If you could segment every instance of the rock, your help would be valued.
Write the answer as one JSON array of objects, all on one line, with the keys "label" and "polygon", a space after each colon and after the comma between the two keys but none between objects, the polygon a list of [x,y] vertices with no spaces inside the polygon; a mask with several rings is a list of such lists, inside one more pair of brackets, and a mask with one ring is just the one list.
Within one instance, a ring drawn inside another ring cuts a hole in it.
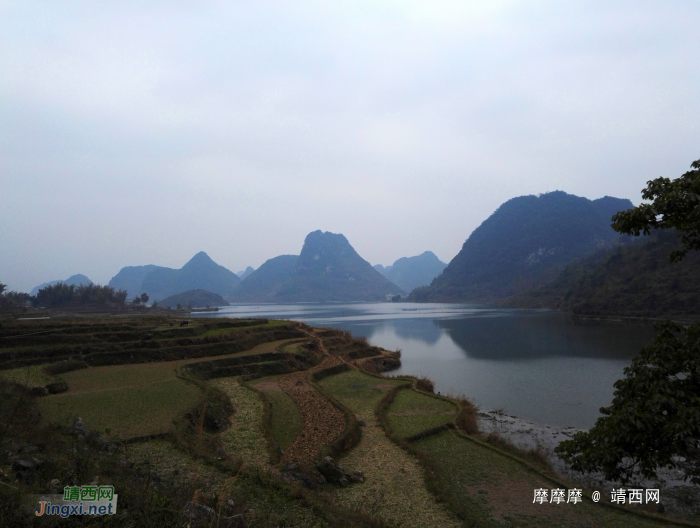
[{"label": "rock", "polygon": [[298,464],[294,462],[289,462],[284,466],[283,471],[285,472],[292,471],[296,471],[298,468]]},{"label": "rock", "polygon": [[361,471],[354,470],[346,474],[346,478],[351,482],[357,483],[361,483],[365,481],[364,473]]},{"label": "rock", "polygon": [[45,387],[49,394],[55,394],[64,392],[68,391],[69,388],[66,382],[60,379],[59,381],[52,383],[46,385]]},{"label": "rock", "polygon": [[314,467],[325,477],[328,482],[334,483],[338,483],[340,479],[344,477],[344,473],[333,460],[329,455],[323,459],[324,460]]},{"label": "rock", "polygon": [[58,479],[54,478],[49,482],[48,486],[50,490],[54,493],[58,492],[60,489],[60,482]]},{"label": "rock", "polygon": [[338,480],[338,484],[342,487],[346,487],[349,483],[348,479],[344,476]]},{"label": "rock", "polygon": [[235,502],[231,499],[227,499],[225,506],[225,511],[226,517],[232,517],[235,513]]},{"label": "rock", "polygon": [[199,519],[211,517],[215,517],[216,515],[215,510],[212,508],[203,504],[195,504],[194,506],[192,501],[188,502],[183,510],[184,514],[189,516],[194,519]]},{"label": "rock", "polygon": [[84,436],[85,434],[85,429],[84,424],[81,418],[79,416],[75,421],[72,427],[73,433],[79,436]]},{"label": "rock", "polygon": [[13,462],[12,470],[16,472],[16,478],[21,482],[30,483],[33,481],[36,470],[35,465],[25,460],[17,459]]},{"label": "rock", "polygon": [[40,396],[38,397],[46,396],[49,394],[48,389],[45,387],[32,387],[30,390],[31,394],[35,396]]},{"label": "rock", "polygon": [[317,485],[311,478],[304,474],[296,471],[286,471],[281,474],[281,478],[288,483],[298,482],[308,489],[312,490],[316,489]]}]

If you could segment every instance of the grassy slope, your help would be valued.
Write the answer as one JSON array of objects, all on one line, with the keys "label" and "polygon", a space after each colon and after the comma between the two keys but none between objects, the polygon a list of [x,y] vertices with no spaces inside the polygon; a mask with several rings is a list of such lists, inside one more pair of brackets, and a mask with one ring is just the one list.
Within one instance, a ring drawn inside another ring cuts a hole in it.
[{"label": "grassy slope", "polygon": [[458,409],[454,403],[446,400],[426,395],[413,390],[400,390],[389,408],[388,417],[389,424],[395,434],[403,438],[415,435],[421,432],[447,423],[453,420]]},{"label": "grassy slope", "polygon": [[[39,406],[45,421],[71,422],[79,415],[88,428],[104,431],[107,427],[111,428],[111,435],[122,439],[137,436],[160,433],[168,431],[173,419],[193,406],[202,393],[197,386],[177,377],[176,368],[191,362],[202,361],[198,358],[178,361],[93,367],[60,375],[69,384],[69,392],[45,397],[39,400]],[[243,353],[216,357],[218,359],[245,354],[255,354],[274,351],[277,345],[285,341],[274,341],[257,346]],[[3,371],[5,375],[17,374],[26,369]]]},{"label": "grassy slope", "polygon": [[273,438],[283,451],[290,445],[297,436],[301,430],[302,424],[302,419],[300,411],[292,399],[285,393],[284,393],[276,382],[279,376],[269,376],[256,381],[254,387],[264,393],[271,405],[271,427]]},{"label": "grassy slope", "polygon": [[643,527],[664,526],[664,524],[613,510],[586,500],[578,504],[533,504],[534,488],[552,489],[558,486],[521,464],[488,448],[461,437],[450,430],[413,443],[413,447],[430,458],[437,466],[439,473],[446,482],[446,490],[452,501],[464,504],[468,515],[477,514],[469,520],[478,524],[488,524],[494,521],[507,526],[556,527],[621,527],[634,526]]},{"label": "grassy slope", "polygon": [[34,365],[32,366],[23,367],[7,370],[0,370],[0,378],[8,379],[27,386],[28,387],[42,387],[51,381],[51,377],[42,372],[45,365]]},{"label": "grassy slope", "polygon": [[396,380],[383,380],[352,370],[323,379],[320,383],[324,389],[356,413],[358,418],[366,422],[360,444],[343,457],[342,462],[346,469],[363,471],[366,479],[364,484],[350,486],[336,491],[336,496],[341,503],[349,507],[362,508],[392,523],[405,527],[415,527],[438,526],[442,527],[459,526],[459,522],[449,514],[443,506],[439,505],[425,487],[421,468],[417,461],[387,438],[375,418],[374,410],[389,389],[403,382]]}]

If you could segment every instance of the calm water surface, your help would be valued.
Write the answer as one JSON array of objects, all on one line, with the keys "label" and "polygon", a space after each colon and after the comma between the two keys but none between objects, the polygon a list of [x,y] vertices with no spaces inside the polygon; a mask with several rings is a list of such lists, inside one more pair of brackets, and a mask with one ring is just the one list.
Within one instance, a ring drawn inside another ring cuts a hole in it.
[{"label": "calm water surface", "polygon": [[587,324],[573,321],[567,315],[549,311],[504,309],[472,304],[443,304],[369,303],[355,304],[241,305],[222,308],[216,313],[195,314],[206,317],[265,317],[299,320],[318,327],[325,326],[348,330],[357,336],[366,336],[371,343],[391,350],[402,349],[402,367],[391,374],[425,375],[435,381],[436,391],[465,395],[486,410],[501,408],[507,412],[526,419],[555,425],[590,428],[599,416],[599,408],[610,404],[614,390],[613,383],[623,376],[623,370],[642,346],[650,344],[654,332],[646,326],[605,323]]}]

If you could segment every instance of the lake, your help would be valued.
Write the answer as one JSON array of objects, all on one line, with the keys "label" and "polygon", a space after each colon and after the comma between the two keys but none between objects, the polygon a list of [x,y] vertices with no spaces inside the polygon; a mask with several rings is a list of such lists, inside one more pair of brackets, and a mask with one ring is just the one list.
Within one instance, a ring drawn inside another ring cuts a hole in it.
[{"label": "lake", "polygon": [[507,413],[535,422],[589,429],[599,416],[599,408],[610,404],[614,390],[613,383],[623,376],[623,370],[642,347],[651,343],[654,331],[648,326],[611,323],[585,323],[574,320],[565,314],[544,310],[519,310],[472,304],[352,303],[344,304],[323,304],[309,303],[281,305],[242,305],[220,308],[219,312],[197,313],[192,317],[262,317],[299,320],[317,327],[332,327],[350,331],[357,336],[365,336],[373,344],[390,350],[401,349],[402,368],[389,374],[426,375],[434,381],[437,392],[465,395],[485,410],[503,409]]}]

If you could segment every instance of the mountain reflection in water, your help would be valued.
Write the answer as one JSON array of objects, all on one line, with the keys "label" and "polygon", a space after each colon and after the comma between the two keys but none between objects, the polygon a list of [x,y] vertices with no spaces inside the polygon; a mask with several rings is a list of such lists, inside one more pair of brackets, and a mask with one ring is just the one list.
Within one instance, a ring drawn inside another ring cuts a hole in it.
[{"label": "mountain reflection in water", "polygon": [[485,409],[503,408],[507,413],[538,422],[583,428],[589,428],[599,415],[599,408],[610,404],[614,390],[613,383],[623,376],[623,370],[640,349],[651,342],[653,331],[645,326],[608,323],[584,323],[575,321],[566,315],[550,311],[501,309],[483,305],[457,304],[360,303],[331,304],[241,305],[222,308],[219,312],[192,315],[198,317],[264,317],[300,320],[314,326],[333,327],[351,331],[355,336],[365,336],[373,344],[392,350],[402,349],[402,367],[391,374],[426,375],[435,381],[437,392],[464,394]]}]

